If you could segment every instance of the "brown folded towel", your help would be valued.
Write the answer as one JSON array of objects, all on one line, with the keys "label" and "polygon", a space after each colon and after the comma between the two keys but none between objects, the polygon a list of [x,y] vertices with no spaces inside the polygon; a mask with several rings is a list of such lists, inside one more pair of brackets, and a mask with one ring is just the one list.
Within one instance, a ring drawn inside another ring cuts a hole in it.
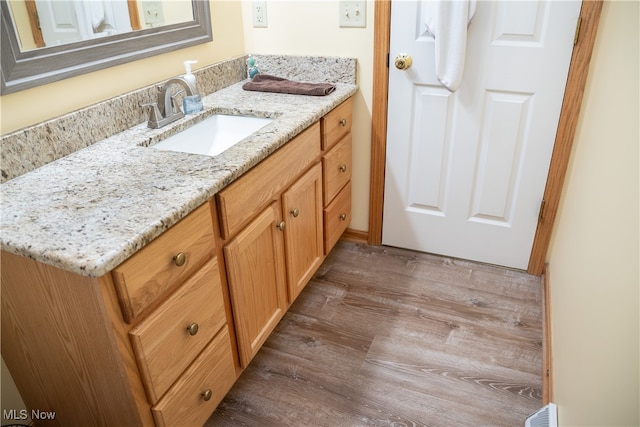
[{"label": "brown folded towel", "polygon": [[302,95],[324,96],[333,92],[336,88],[334,84],[328,83],[319,83],[297,82],[270,75],[258,74],[251,81],[246,83],[242,86],[244,90],[253,91],[271,92]]}]

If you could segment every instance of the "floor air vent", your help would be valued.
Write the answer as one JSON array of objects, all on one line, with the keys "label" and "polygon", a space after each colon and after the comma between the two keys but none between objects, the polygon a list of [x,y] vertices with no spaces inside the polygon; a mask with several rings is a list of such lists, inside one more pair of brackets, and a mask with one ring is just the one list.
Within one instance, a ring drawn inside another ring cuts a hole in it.
[{"label": "floor air vent", "polygon": [[525,422],[525,427],[558,427],[557,418],[557,407],[554,403],[550,403],[539,410],[528,417]]}]

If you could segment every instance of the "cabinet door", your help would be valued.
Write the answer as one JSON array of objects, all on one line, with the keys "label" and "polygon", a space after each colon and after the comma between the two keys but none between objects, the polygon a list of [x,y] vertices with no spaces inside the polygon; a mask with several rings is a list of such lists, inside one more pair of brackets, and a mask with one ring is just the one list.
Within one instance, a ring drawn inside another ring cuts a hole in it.
[{"label": "cabinet door", "polygon": [[245,368],[282,317],[286,309],[286,283],[283,241],[283,233],[278,227],[280,220],[280,203],[273,203],[262,212],[233,239],[224,248],[225,259],[229,284],[241,364]]},{"label": "cabinet door", "polygon": [[283,206],[283,216],[286,224],[285,235],[285,246],[287,265],[287,276],[289,296],[289,302],[292,303],[323,261],[323,240],[322,169],[319,162],[294,183],[282,196]]}]

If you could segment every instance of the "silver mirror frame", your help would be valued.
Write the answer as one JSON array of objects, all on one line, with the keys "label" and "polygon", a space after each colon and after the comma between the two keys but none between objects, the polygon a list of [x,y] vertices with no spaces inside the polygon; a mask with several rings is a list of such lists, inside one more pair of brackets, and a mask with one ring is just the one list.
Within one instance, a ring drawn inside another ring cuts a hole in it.
[{"label": "silver mirror frame", "polygon": [[4,95],[49,83],[156,55],[211,41],[212,35],[209,0],[193,0],[194,21],[147,29],[58,46],[41,48],[22,52],[10,13],[8,2],[0,1],[1,12],[0,31],[0,67],[1,81],[0,94]]}]

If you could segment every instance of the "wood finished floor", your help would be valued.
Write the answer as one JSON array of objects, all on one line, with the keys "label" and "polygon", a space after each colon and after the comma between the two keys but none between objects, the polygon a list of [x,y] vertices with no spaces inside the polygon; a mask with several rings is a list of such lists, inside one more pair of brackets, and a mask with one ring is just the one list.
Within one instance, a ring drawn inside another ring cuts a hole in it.
[{"label": "wood finished floor", "polygon": [[206,426],[523,426],[525,418],[541,406],[542,332],[540,279],[521,272],[388,247],[366,246],[340,242],[292,306],[271,336],[208,421]]}]

